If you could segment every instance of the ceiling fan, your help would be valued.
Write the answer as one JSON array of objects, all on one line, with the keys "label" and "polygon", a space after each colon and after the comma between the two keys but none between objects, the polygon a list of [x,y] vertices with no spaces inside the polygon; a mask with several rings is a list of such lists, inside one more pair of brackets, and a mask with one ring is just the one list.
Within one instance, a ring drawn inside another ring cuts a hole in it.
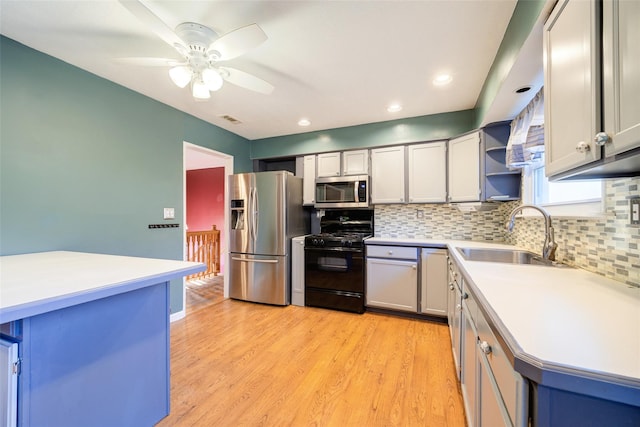
[{"label": "ceiling fan", "polygon": [[225,81],[250,90],[269,95],[274,89],[271,84],[253,75],[237,69],[220,65],[217,63],[238,57],[261,44],[267,39],[266,33],[256,24],[250,24],[220,36],[215,31],[204,25],[191,22],[185,22],[178,25],[174,31],[148,8],[138,0],[119,0],[121,4],[163,40],[176,49],[183,59],[179,60],[164,58],[120,58],[121,62],[150,66],[170,66],[169,73],[170,78],[178,87],[183,88],[190,84],[193,97],[198,100],[209,99],[211,92],[221,89]]}]

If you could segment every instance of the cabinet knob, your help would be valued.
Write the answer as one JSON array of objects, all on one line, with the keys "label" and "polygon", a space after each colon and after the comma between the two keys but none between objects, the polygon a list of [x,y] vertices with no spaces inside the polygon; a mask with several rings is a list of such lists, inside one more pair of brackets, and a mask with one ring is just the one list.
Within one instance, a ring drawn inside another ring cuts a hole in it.
[{"label": "cabinet knob", "polygon": [[586,142],[582,141],[578,143],[576,147],[576,151],[580,153],[586,153],[590,151],[590,146]]},{"label": "cabinet knob", "polygon": [[604,132],[600,132],[595,135],[594,140],[595,144],[598,146],[603,146],[607,143],[610,142],[610,138],[608,134]]},{"label": "cabinet knob", "polygon": [[457,304],[456,307],[456,309],[460,311],[462,310],[462,306],[461,304]]},{"label": "cabinet knob", "polygon": [[451,282],[449,285],[449,289],[452,291],[454,290],[454,286]]},{"label": "cabinet knob", "polygon": [[488,342],[484,341],[482,341],[479,346],[480,346],[480,348],[483,352],[483,353],[488,355],[489,354],[492,352],[492,349]]},{"label": "cabinet knob", "polygon": [[466,293],[466,292],[462,294],[462,299],[466,300],[466,298],[467,300],[469,296],[468,293]]},{"label": "cabinet knob", "polygon": [[393,255],[393,251],[389,250],[388,253],[388,255]]}]

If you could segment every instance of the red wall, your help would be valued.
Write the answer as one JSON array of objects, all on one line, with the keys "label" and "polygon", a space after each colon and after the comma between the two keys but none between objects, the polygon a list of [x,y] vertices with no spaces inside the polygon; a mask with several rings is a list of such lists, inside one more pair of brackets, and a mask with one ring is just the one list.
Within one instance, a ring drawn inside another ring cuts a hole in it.
[{"label": "red wall", "polygon": [[[214,224],[218,230],[223,230],[224,226],[224,168],[213,168],[194,170],[188,170],[186,174],[186,223],[188,231],[199,231],[210,230]],[[221,248],[225,247],[221,235]],[[224,268],[221,261],[221,270]]]}]

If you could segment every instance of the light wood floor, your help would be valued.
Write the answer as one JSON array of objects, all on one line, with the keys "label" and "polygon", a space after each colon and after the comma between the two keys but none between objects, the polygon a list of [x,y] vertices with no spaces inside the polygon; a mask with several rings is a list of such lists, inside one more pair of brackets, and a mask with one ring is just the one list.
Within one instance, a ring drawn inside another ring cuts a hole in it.
[{"label": "light wood floor", "polygon": [[370,313],[360,315],[307,307],[279,307],[215,298],[209,303],[187,308],[187,317],[171,324],[171,414],[157,426],[459,426],[465,426],[461,393],[455,377],[447,327],[441,324]]}]

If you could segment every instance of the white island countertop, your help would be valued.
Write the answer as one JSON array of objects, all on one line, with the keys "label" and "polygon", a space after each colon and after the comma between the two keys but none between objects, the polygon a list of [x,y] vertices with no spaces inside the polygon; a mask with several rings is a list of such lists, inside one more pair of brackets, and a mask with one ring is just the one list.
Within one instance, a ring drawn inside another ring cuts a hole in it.
[{"label": "white island countertop", "polygon": [[206,266],[200,263],[171,260],[62,251],[0,256],[0,324],[29,317],[62,308],[134,290],[175,279],[204,270]]},{"label": "white island countertop", "polygon": [[640,389],[640,288],[609,279],[580,269],[474,261],[466,261],[455,248],[464,247],[515,248],[505,244],[453,240],[372,238],[366,240],[366,244],[447,247],[467,279],[465,283],[477,296],[498,332],[507,343],[514,358],[543,370],[569,373],[595,379],[604,379]]}]

